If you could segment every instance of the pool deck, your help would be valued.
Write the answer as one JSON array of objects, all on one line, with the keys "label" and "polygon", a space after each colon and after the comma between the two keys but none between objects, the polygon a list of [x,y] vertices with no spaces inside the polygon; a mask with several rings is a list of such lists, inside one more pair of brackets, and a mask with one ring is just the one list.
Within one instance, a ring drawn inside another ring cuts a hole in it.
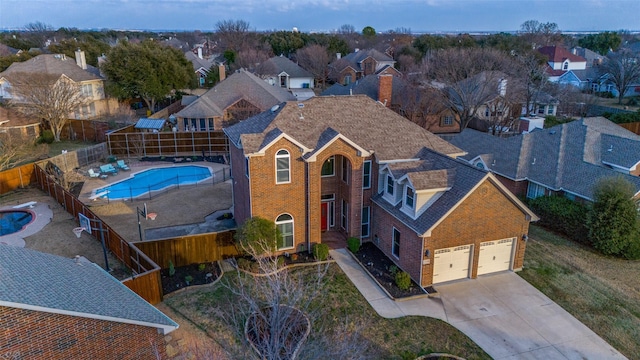
[{"label": "pool deck", "polygon": [[[98,178],[91,178],[87,177],[79,196],[79,200],[86,204],[106,203],[108,201],[100,195],[103,194],[96,194],[94,190],[128,178],[135,174],[152,168],[190,166],[201,166],[210,168],[211,172],[215,173],[229,167],[228,165],[208,162],[196,162],[172,163],[163,161],[157,162],[141,162],[137,161],[128,163],[131,169],[130,171],[119,170],[117,174]],[[122,201],[120,200],[112,200],[115,201]]]},{"label": "pool deck", "polygon": [[22,204],[26,206],[17,205],[19,206],[8,206],[0,207],[0,210],[24,210],[32,212],[34,215],[34,219],[21,230],[15,233],[2,236],[0,236],[0,244],[19,247],[25,247],[25,243],[24,238],[32,235],[40,231],[49,223],[50,223],[53,217],[53,213],[47,204],[34,202],[30,202]]}]

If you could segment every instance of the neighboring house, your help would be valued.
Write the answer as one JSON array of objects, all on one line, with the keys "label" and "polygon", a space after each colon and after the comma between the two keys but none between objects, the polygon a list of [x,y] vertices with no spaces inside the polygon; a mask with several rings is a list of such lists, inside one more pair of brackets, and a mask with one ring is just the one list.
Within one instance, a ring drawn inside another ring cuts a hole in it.
[{"label": "neighboring house", "polygon": [[606,177],[621,176],[634,185],[637,197],[640,191],[640,137],[602,117],[583,119],[541,130],[536,130],[527,134],[505,138],[499,138],[470,129],[466,129],[450,141],[468,153],[461,158],[476,166],[491,171],[514,193],[519,196],[530,198],[553,194],[557,194],[581,201],[593,201],[593,190],[598,180]]},{"label": "neighboring house", "polygon": [[368,75],[348,85],[334,84],[320,94],[324,96],[334,95],[338,96],[353,95],[365,95],[381,103],[411,121],[423,127],[433,133],[455,133],[460,131],[460,123],[457,115],[444,105],[442,101],[438,101],[438,93],[429,89],[423,89],[410,86],[400,77],[385,74],[381,75]]},{"label": "neighboring house", "polygon": [[32,119],[16,111],[0,106],[0,133],[6,133],[13,136],[17,136],[29,138],[35,140],[40,134],[40,123],[39,119]]},{"label": "neighboring house", "polygon": [[340,84],[347,85],[368,75],[374,74],[379,75],[383,74],[400,75],[400,72],[394,68],[395,62],[391,57],[375,49],[363,50],[356,49],[356,51],[338,59],[329,65],[330,77]]},{"label": "neighboring house", "polygon": [[240,70],[219,83],[180,111],[174,114],[177,120],[178,131],[207,131],[218,130],[264,111],[281,102],[295,100],[294,96],[282,88],[270,85],[256,76],[245,70]]},{"label": "neighboring house", "polygon": [[[283,56],[276,56],[265,61],[256,67],[255,73],[266,81],[271,85],[280,87],[288,90],[297,89],[314,89],[314,76],[309,72],[298,65],[289,59]],[[305,99],[297,99],[301,100]]]},{"label": "neighboring house", "polygon": [[18,50],[14,48],[8,46],[4,44],[0,43],[0,56],[7,56],[14,55],[18,54]]},{"label": "neighboring house", "polygon": [[80,86],[82,94],[88,99],[88,103],[69,116],[74,119],[89,119],[109,113],[118,106],[117,100],[106,98],[104,90],[104,78],[101,77],[98,69],[86,63],[85,55],[83,51],[78,50],[75,54],[76,60],[69,59],[63,54],[47,54],[39,55],[26,61],[13,63],[10,67],[0,74],[0,99],[10,99],[11,95],[8,90],[10,87],[10,77],[15,74],[24,73],[44,73],[61,77],[68,79]]},{"label": "neighboring house", "polygon": [[583,71],[587,69],[587,60],[567,50],[566,48],[558,46],[543,46],[537,50],[548,59],[546,71],[549,81],[561,84],[568,84],[580,88],[585,88],[588,84],[587,73]]},{"label": "neighboring house", "polygon": [[185,57],[192,63],[194,71],[198,79],[198,83],[200,87],[204,87],[206,78],[212,66],[216,65],[214,61],[205,59],[202,56],[202,49],[198,47],[198,53],[197,55],[190,51],[185,53]]},{"label": "neighboring house", "polygon": [[523,106],[521,115],[527,115],[544,117],[547,116],[556,116],[559,104],[559,100],[551,95],[545,92],[540,91],[536,95],[534,99],[532,99],[533,103],[531,114],[527,114],[527,105]]},{"label": "neighboring house", "polygon": [[223,130],[230,140],[231,169],[233,181],[234,217],[240,223],[255,215],[274,221],[283,236],[277,245],[279,253],[309,250],[313,244],[326,242],[345,247],[347,237],[354,237],[376,245],[421,286],[464,278],[473,278],[481,274],[522,268],[529,222],[538,219],[490,173],[455,159],[462,151],[366,96],[318,96],[303,102],[288,102]]},{"label": "neighboring house", "polygon": [[575,47],[570,50],[572,54],[579,56],[585,59],[586,63],[586,68],[596,67],[602,64],[606,59],[606,57],[586,48],[579,47]]},{"label": "neighboring house", "polygon": [[81,257],[69,259],[32,250],[0,244],[0,354],[9,359],[154,359],[165,358],[165,335],[178,328],[177,324],[98,266]]}]

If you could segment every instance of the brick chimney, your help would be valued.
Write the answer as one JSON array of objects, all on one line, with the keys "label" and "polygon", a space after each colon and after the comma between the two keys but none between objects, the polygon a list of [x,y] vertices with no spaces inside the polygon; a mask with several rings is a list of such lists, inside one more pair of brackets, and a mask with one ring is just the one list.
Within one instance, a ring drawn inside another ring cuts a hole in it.
[{"label": "brick chimney", "polygon": [[86,60],[84,51],[77,49],[75,52],[76,64],[84,70],[88,69],[87,68]]},{"label": "brick chimney", "polygon": [[392,87],[393,79],[393,75],[383,74],[378,76],[379,81],[378,96],[378,101],[385,105],[387,107],[391,107]]},{"label": "brick chimney", "polygon": [[219,81],[223,81],[226,78],[225,67],[224,65],[220,65],[218,66],[219,74]]}]

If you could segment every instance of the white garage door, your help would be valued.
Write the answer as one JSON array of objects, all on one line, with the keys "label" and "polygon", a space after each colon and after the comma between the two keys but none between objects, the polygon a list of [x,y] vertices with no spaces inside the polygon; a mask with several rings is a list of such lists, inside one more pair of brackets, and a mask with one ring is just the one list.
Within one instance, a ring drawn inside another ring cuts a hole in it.
[{"label": "white garage door", "polygon": [[478,269],[477,274],[479,275],[501,271],[508,270],[511,268],[511,263],[514,243],[515,238],[511,238],[505,239],[480,243],[480,251],[478,263]]},{"label": "white garage door", "polygon": [[433,283],[439,283],[468,277],[471,251],[471,244],[457,247],[436,250],[434,256],[434,266]]}]

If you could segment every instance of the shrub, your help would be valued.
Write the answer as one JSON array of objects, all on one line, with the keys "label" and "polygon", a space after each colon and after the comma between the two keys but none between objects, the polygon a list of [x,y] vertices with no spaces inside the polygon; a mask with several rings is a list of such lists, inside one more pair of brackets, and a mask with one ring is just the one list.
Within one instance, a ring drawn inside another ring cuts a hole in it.
[{"label": "shrub", "polygon": [[640,237],[638,227],[638,213],[633,197],[635,190],[634,185],[621,177],[601,179],[596,185],[594,192],[594,203],[588,219],[589,237],[594,247],[605,255],[615,255],[632,259],[640,257]]},{"label": "shrub", "polygon": [[280,268],[284,266],[285,264],[285,258],[281,256],[277,258],[276,263],[277,268]]},{"label": "shrub", "polygon": [[175,274],[175,269],[174,265],[170,259],[169,262],[169,276],[174,276]]},{"label": "shrub", "polygon": [[329,248],[327,244],[314,244],[312,248],[312,252],[315,259],[319,261],[323,261],[327,260],[329,253]]},{"label": "shrub", "polygon": [[398,267],[395,265],[390,265],[388,269],[391,274],[391,275],[395,277],[395,275],[396,275],[398,271]]},{"label": "shrub", "polygon": [[356,253],[358,252],[361,245],[360,241],[361,240],[355,237],[351,237],[347,239],[347,244],[348,248],[352,253]]},{"label": "shrub", "polygon": [[198,265],[198,270],[202,272],[203,271],[205,270],[206,266],[207,265],[203,263]]},{"label": "shrub", "polygon": [[588,235],[589,231],[585,223],[589,210],[587,206],[581,204],[560,196],[543,196],[529,201],[529,205],[534,213],[540,217],[539,225],[560,233],[575,241],[587,244],[589,244]]},{"label": "shrub", "polygon": [[404,271],[401,271],[396,273],[395,278],[395,282],[398,288],[402,290],[407,290],[410,288],[411,284],[411,279],[408,273]]},{"label": "shrub", "polygon": [[38,143],[45,143],[50,144],[54,142],[55,138],[53,132],[50,130],[44,130],[38,139]]},{"label": "shrub", "polygon": [[185,275],[185,281],[187,284],[188,285],[193,281],[193,277],[191,275],[187,275],[186,277]]},{"label": "shrub", "polygon": [[254,256],[259,256],[267,253],[271,253],[276,250],[278,241],[281,237],[280,233],[274,222],[260,217],[253,217],[246,220],[238,230],[235,236],[236,243],[239,249]]},{"label": "shrub", "polygon": [[249,260],[245,258],[240,258],[237,260],[237,264],[239,268],[246,271],[250,271],[251,269],[252,262]]}]

